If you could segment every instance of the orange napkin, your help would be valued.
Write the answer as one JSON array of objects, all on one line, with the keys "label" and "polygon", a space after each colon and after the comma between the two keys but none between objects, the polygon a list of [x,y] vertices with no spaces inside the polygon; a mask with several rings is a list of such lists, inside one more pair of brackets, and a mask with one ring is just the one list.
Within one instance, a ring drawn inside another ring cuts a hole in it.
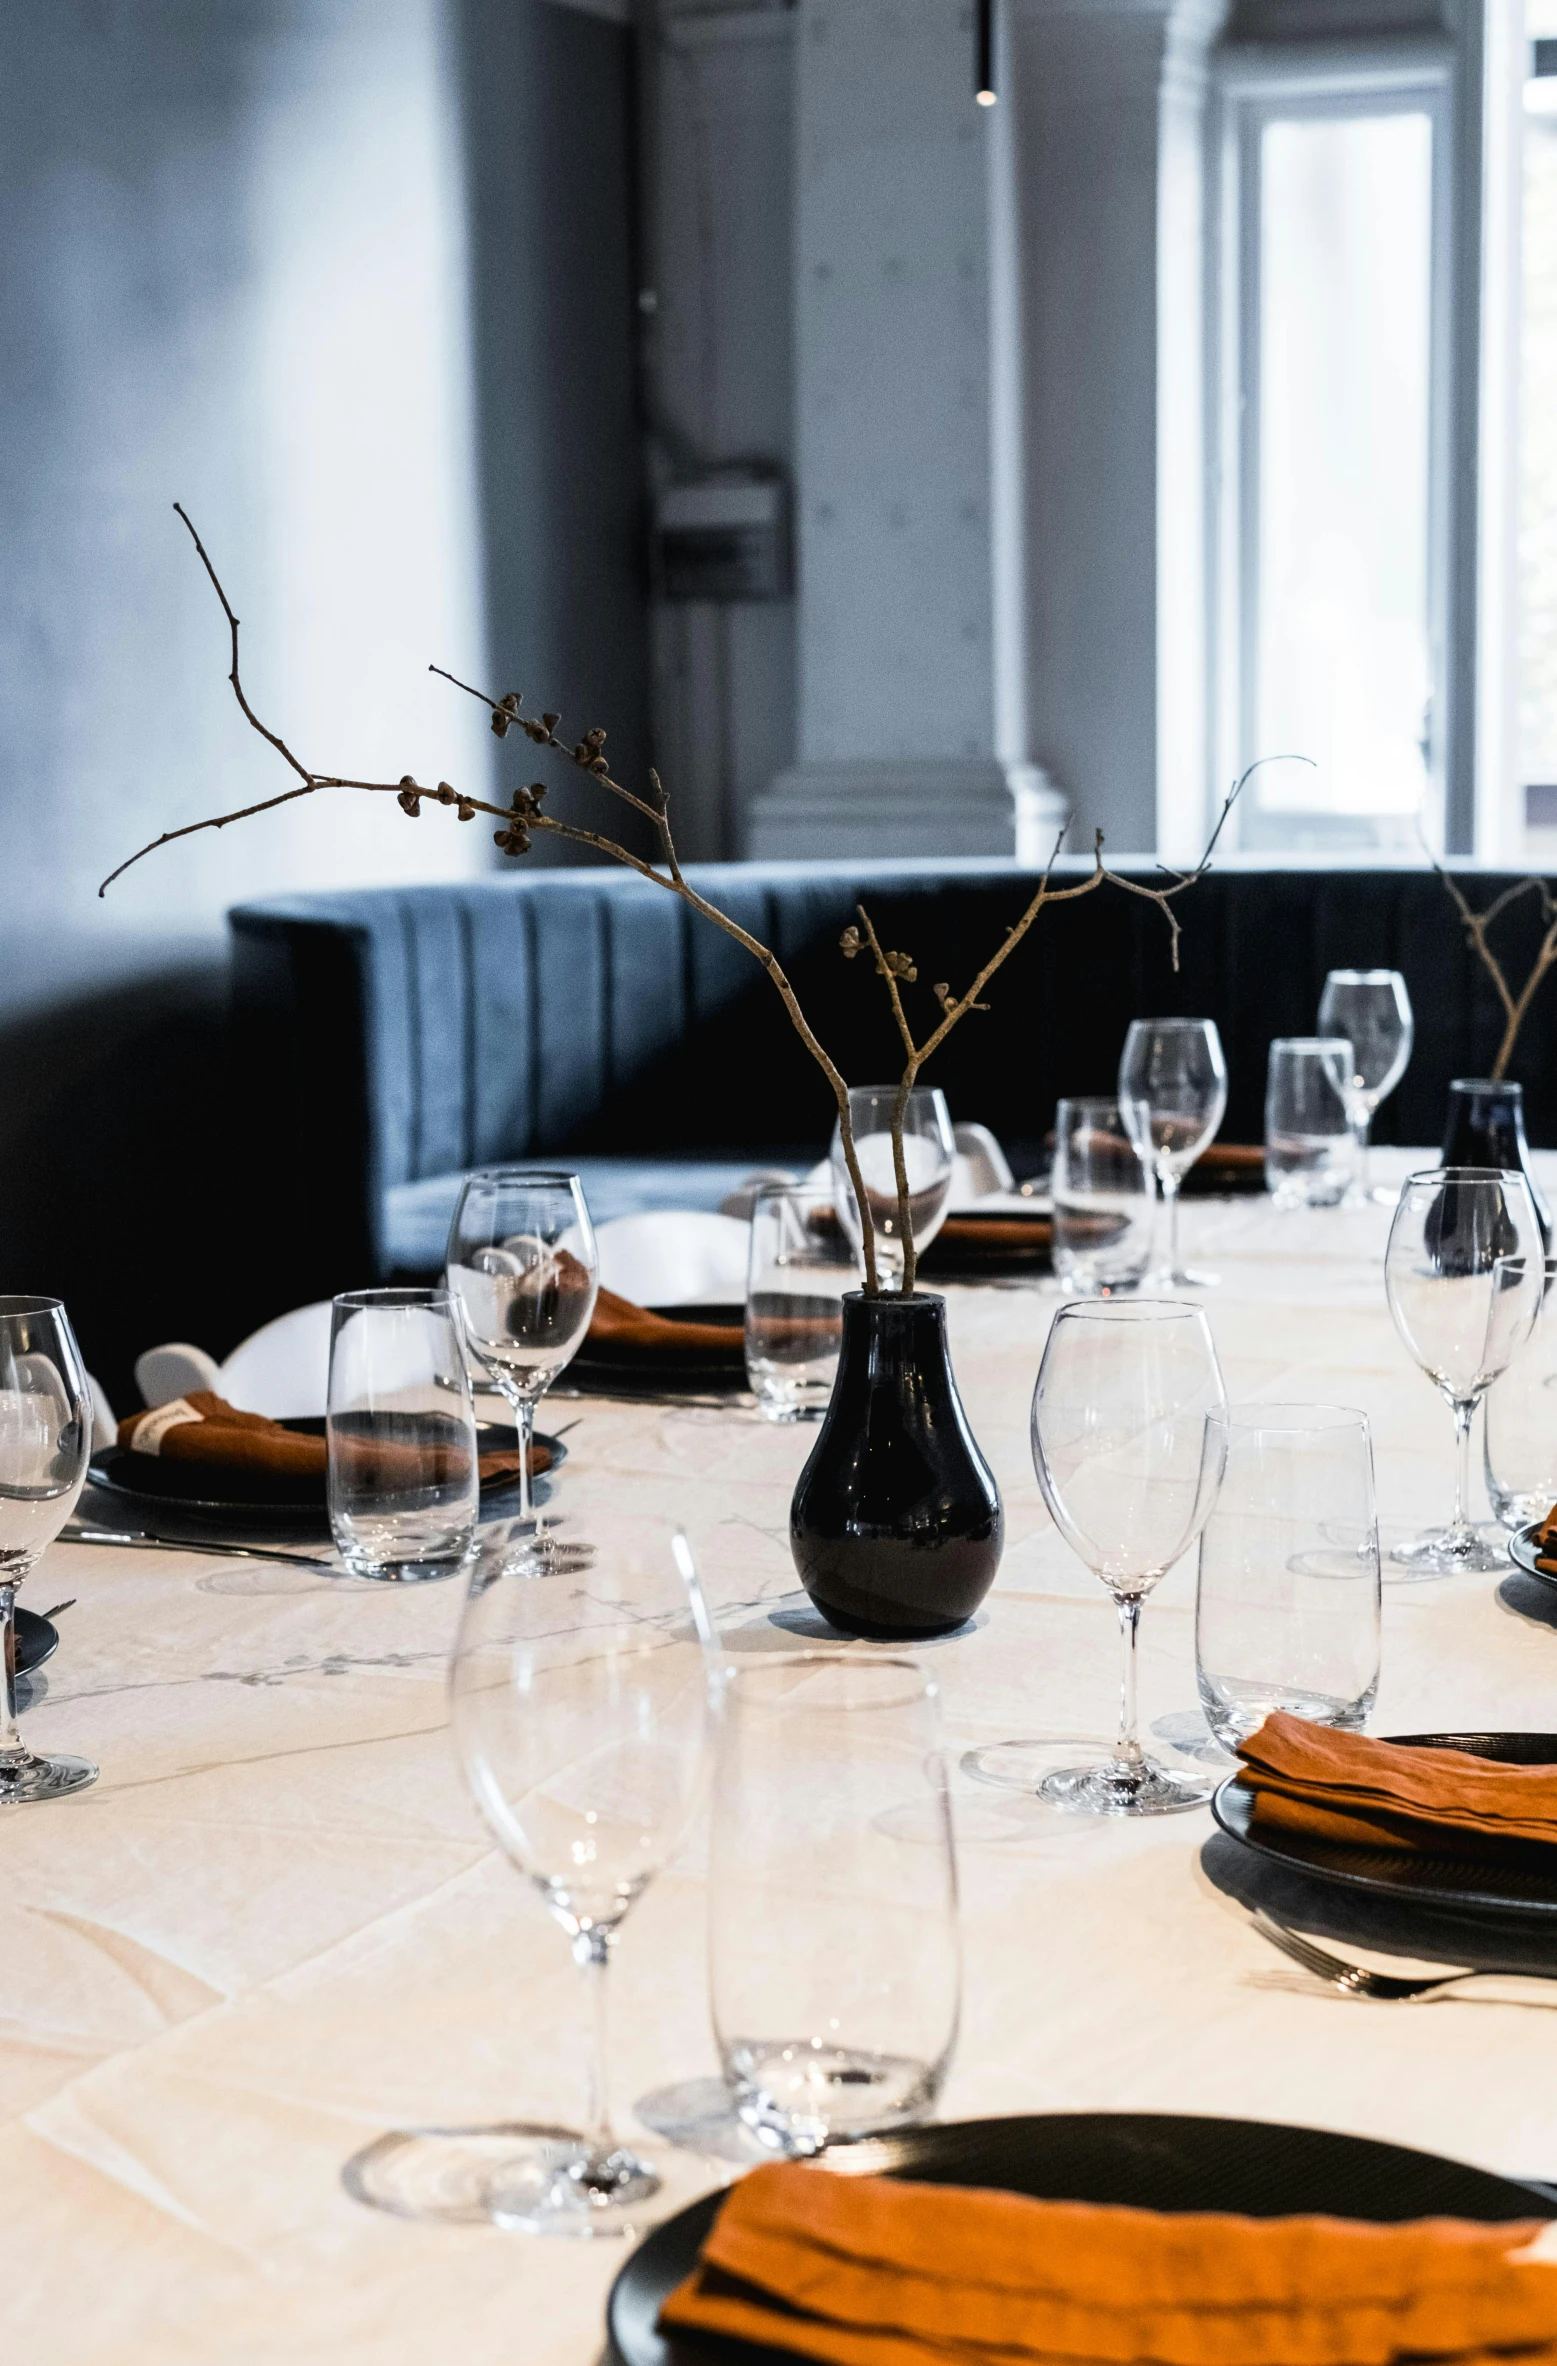
[{"label": "orange napkin", "polygon": [[1550,1574],[1557,1575],[1557,1506],[1553,1506],[1533,1537],[1537,1550],[1537,1565]]},{"label": "orange napkin", "polygon": [[1512,1765],[1453,1750],[1413,1747],[1335,1730],[1277,1711],[1238,1748],[1245,1767],[1237,1780],[1255,1795],[1253,1825],[1364,1846],[1468,1855],[1505,1842],[1557,1844],[1557,1766]]},{"label": "orange napkin", "polygon": [[[213,1392],[198,1391],[167,1405],[131,1416],[119,1424],[118,1444],[143,1456],[226,1469],[243,1476],[324,1484],[327,1467],[326,1438],[292,1431],[272,1419],[235,1408]],[[424,1449],[381,1444],[364,1439],[355,1442],[363,1452],[371,1451],[386,1485],[396,1484],[395,1458],[410,1458],[425,1484],[437,1483]],[[518,1475],[518,1452],[489,1452],[479,1457],[480,1480],[491,1484]],[[532,1476],[550,1468],[550,1455],[546,1446],[535,1446],[531,1456]]]},{"label": "orange napkin", "polygon": [[599,1291],[588,1335],[591,1346],[612,1353],[637,1354],[663,1361],[680,1356],[699,1363],[728,1358],[739,1365],[743,1361],[744,1326],[679,1320],[657,1315],[603,1288]]},{"label": "orange napkin", "polygon": [[1441,2218],[1383,2227],[1318,2216],[1260,2220],[1228,2214],[1170,2214],[830,2173],[821,2167],[758,2167],[732,2190],[705,2242],[699,2266],[661,2308],[661,2325],[753,2341],[833,2366],[1076,2366],[1388,2366],[1401,2359],[1490,2363],[1489,2352],[1533,2366],[1557,2362],[1557,2266],[1511,2257],[1539,2231],[1540,2220],[1489,2226]]}]

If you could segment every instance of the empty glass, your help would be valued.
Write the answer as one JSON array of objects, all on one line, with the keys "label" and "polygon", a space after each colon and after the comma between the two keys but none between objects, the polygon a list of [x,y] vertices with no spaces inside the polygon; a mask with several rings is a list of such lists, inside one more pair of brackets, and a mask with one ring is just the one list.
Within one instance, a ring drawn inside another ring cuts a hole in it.
[{"label": "empty glass", "polygon": [[[849,1099],[856,1154],[868,1202],[879,1275],[884,1283],[901,1280],[904,1264],[897,1182],[891,1131],[899,1095],[896,1085],[851,1088]],[[940,1089],[915,1087],[907,1096],[903,1122],[903,1157],[909,1196],[909,1214],[916,1254],[930,1244],[944,1222],[951,1187],[955,1142],[946,1101]],[[830,1151],[837,1210],[852,1243],[862,1246],[863,1227],[843,1154],[841,1129],[835,1125]]]},{"label": "empty glass", "polygon": [[1363,1726],[1376,1698],[1380,1663],[1381,1585],[1370,1434],[1365,1413],[1344,1407],[1255,1403],[1210,1415],[1223,1474],[1217,1498],[1200,1537],[1196,1613],[1197,1682],[1204,1712],[1217,1740],[1230,1752],[1275,1709],[1348,1730]]},{"label": "empty glass", "polygon": [[389,1288],[343,1293],[333,1300],[327,1414],[329,1520],[337,1549],[355,1577],[410,1582],[450,1577],[461,1567],[473,1543],[478,1509],[477,1437],[469,1381],[454,1308],[446,1292],[419,1288]]},{"label": "empty glass", "polygon": [[1062,1770],[1044,1777],[1040,1794],[1056,1806],[1105,1814],[1152,1814],[1192,1807],[1209,1795],[1213,1780],[1162,1766],[1145,1756],[1137,1732],[1136,1647],[1142,1604],[1161,1578],[1194,1544],[1216,1498],[1222,1437],[1208,1417],[1225,1407],[1225,1389],[1203,1310],[1169,1301],[1116,1301],[1061,1306],[1044,1349],[1032,1405],[1032,1450],[1043,1498],[1067,1542],[1106,1587],[1118,1610],[1124,1647],[1120,1721],[1115,1756],[1101,1766]]},{"label": "empty glass", "polygon": [[1499,1571],[1507,1566],[1504,1547],[1481,1539],[1468,1518],[1471,1425],[1478,1401],[1525,1341],[1539,1308],[1545,1268],[1542,1239],[1524,1177],[1511,1169],[1441,1168],[1410,1176],[1402,1190],[1385,1254],[1386,1294],[1396,1329],[1410,1352],[1450,1405],[1456,1431],[1455,1498],[1451,1524],[1393,1549],[1390,1558],[1420,1574]]},{"label": "empty glass", "polygon": [[773,1186],[760,1191],[753,1206],[745,1319],[745,1352],[748,1381],[761,1412],[772,1421],[820,1420],[830,1398],[841,1346],[843,1294],[860,1284],[859,1256],[837,1216],[834,1190],[827,1186]]},{"label": "empty glass", "polygon": [[478,1171],[466,1178],[452,1222],[446,1254],[446,1283],[458,1306],[474,1379],[496,1388],[512,1410],[519,1441],[521,1471],[518,1516],[524,1522],[533,1517],[530,1469],[536,1403],[582,1344],[589,1327],[599,1286],[596,1242],[579,1178],[571,1173],[504,1168]]},{"label": "empty glass", "polygon": [[1483,1434],[1485,1483],[1493,1512],[1506,1529],[1515,1530],[1547,1517],[1557,1503],[1557,1286],[1557,1258],[1545,1260],[1542,1304],[1528,1337],[1487,1392]]},{"label": "empty glass", "polygon": [[1370,1189],[1368,1136],[1374,1112],[1400,1081],[1410,1058],[1414,1037],[1414,1017],[1404,979],[1397,970],[1338,970],[1328,972],[1316,1019],[1321,1035],[1345,1039],[1351,1048],[1348,1062],[1336,1066],[1335,1081],[1343,1100],[1356,1147],[1356,1173],[1347,1194],[1347,1204],[1361,1204],[1373,1198],[1387,1204],[1394,1195],[1386,1188]]},{"label": "empty glass", "polygon": [[797,2155],[922,2121],[932,2113],[950,2062],[959,2021],[960,1969],[955,1859],[935,1686],[911,1658],[805,1653],[738,1664],[729,1675],[713,1808],[709,1894],[712,2008],[721,2062],[741,2119],[773,2151]]},{"label": "empty glass", "polygon": [[0,1295],[0,1806],[51,1799],[85,1787],[97,1779],[98,1767],[81,1757],[37,1754],[23,1744],[16,1721],[14,1608],[16,1590],[73,1513],[86,1476],[91,1436],[90,1395],[79,1353],[63,1303],[50,1297]]},{"label": "empty glass", "polygon": [[1217,1132],[1225,1112],[1228,1086],[1226,1065],[1216,1024],[1208,1019],[1171,1019],[1134,1020],[1129,1027],[1119,1065],[1118,1090],[1121,1106],[1145,1105],[1148,1120],[1139,1146],[1155,1168],[1169,1211],[1169,1259],[1164,1281],[1174,1286],[1208,1286],[1218,1277],[1185,1271],[1181,1266],[1178,1241],[1178,1193],[1183,1176]]},{"label": "empty glass", "polygon": [[564,1931],[590,1996],[595,2041],[588,2108],[577,2132],[542,2122],[509,2124],[484,2186],[486,2206],[500,2224],[520,2231],[578,2237],[632,2234],[644,2223],[643,2209],[661,2190],[660,2172],[614,2135],[608,2101],[606,1983],[613,1943],[629,1910],[683,1842],[701,1805],[719,1679],[715,1640],[683,1540],[637,1516],[599,1533],[589,1580],[541,1561],[474,1571],[450,1671],[452,1731],[465,1778],[491,1833]]},{"label": "empty glass", "polygon": [[1267,1187],[1279,1208],[1336,1206],[1345,1197],[1355,1172],[1357,1152],[1336,1077],[1350,1066],[1351,1046],[1342,1040],[1320,1037],[1274,1039],[1270,1045],[1265,1110],[1265,1170]]},{"label": "empty glass", "polygon": [[1139,1286],[1151,1257],[1155,1210],[1155,1182],[1139,1146],[1148,1133],[1147,1113],[1139,1105],[1127,1110],[1109,1098],[1065,1098],[1057,1103],[1052,1171],[1054,1272],[1069,1293],[1105,1296]]}]

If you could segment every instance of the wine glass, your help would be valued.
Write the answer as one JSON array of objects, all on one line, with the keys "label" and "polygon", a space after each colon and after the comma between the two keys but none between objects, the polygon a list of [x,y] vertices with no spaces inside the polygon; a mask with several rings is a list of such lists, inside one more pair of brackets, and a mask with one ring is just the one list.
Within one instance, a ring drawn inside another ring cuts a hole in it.
[{"label": "wine glass", "polygon": [[685,1542],[634,1516],[602,1534],[588,1581],[543,1564],[474,1572],[450,1669],[454,1743],[470,1790],[494,1837],[564,1930],[593,2001],[594,2051],[586,2125],[580,2131],[524,2122],[503,2131],[516,2139],[486,2179],[486,2209],[503,2226],[530,2233],[583,2237],[633,2233],[661,2186],[661,2174],[612,2132],[607,2083],[606,1980],[614,1941],[631,1907],[680,1846],[702,1802],[722,1678],[715,1637]]},{"label": "wine glass", "polygon": [[1540,1307],[1545,1273],[1543,1243],[1527,1184],[1516,1170],[1438,1168],[1409,1176],[1401,1192],[1385,1255],[1386,1294],[1396,1329],[1415,1360],[1444,1396],[1453,1414],[1457,1446],[1454,1509],[1449,1525],[1395,1548],[1389,1557],[1418,1574],[1491,1573],[1507,1569],[1505,1543],[1483,1541],[1468,1518],[1471,1426],[1478,1401],[1527,1339]]},{"label": "wine glass", "polygon": [[1132,1021],[1119,1063],[1118,1094],[1122,1106],[1145,1104],[1146,1126],[1140,1137],[1141,1154],[1155,1167],[1169,1211],[1169,1258],[1164,1280],[1174,1287],[1212,1285],[1218,1277],[1187,1271],[1181,1267],[1178,1240],[1178,1196],[1182,1178],[1216,1133],[1225,1112],[1228,1089],[1227,1070],[1217,1026],[1212,1020],[1171,1018]]},{"label": "wine glass", "polygon": [[1328,973],[1319,1003],[1318,1034],[1344,1040],[1351,1046],[1349,1060],[1334,1052],[1328,1064],[1336,1090],[1340,1093],[1355,1146],[1355,1175],[1342,1204],[1352,1207],[1376,1201],[1387,1204],[1394,1195],[1385,1187],[1372,1189],[1369,1178],[1369,1134],[1373,1113],[1400,1081],[1410,1058],[1414,1037],[1414,1017],[1404,978],[1398,971],[1337,969]]},{"label": "wine glass", "polygon": [[579,1348],[589,1327],[598,1291],[598,1253],[584,1194],[577,1174],[502,1168],[473,1172],[465,1181],[453,1218],[445,1257],[448,1292],[459,1307],[463,1341],[473,1367],[473,1381],[484,1375],[512,1409],[520,1448],[519,1522],[534,1521],[530,1461],[537,1402]]},{"label": "wine glass", "polygon": [[[849,1102],[856,1155],[865,1189],[880,1277],[900,1283],[905,1261],[891,1130],[900,1094],[897,1085],[851,1088]],[[909,1214],[916,1254],[931,1244],[945,1219],[952,1181],[955,1140],[944,1094],[937,1088],[914,1087],[906,1097],[903,1119],[903,1156],[909,1196]],[[843,1151],[841,1128],[835,1124],[830,1155],[838,1213],[853,1246],[861,1248],[864,1230]]]},{"label": "wine glass", "polygon": [[1101,1814],[1157,1814],[1192,1807],[1207,1798],[1217,1779],[1164,1768],[1144,1753],[1136,1730],[1136,1634],[1144,1601],[1165,1573],[1192,1547],[1212,1509],[1220,1483],[1224,1430],[1210,1417],[1225,1410],[1225,1389],[1208,1323],[1199,1307],[1168,1300],[1068,1302],[1059,1309],[1044,1350],[1034,1394],[1031,1421],[1034,1464],[1045,1502],[1070,1546],[1109,1590],[1118,1611],[1124,1646],[1121,1712],[1115,1756],[1100,1766],[1061,1770],[1044,1777],[1039,1792],[1054,1806]]},{"label": "wine glass", "polygon": [[52,1799],[85,1787],[97,1779],[97,1765],[77,1756],[41,1756],[23,1745],[16,1721],[14,1611],[16,1590],[73,1512],[87,1473],[91,1431],[90,1394],[79,1352],[63,1303],[50,1297],[0,1295],[0,1805]]}]

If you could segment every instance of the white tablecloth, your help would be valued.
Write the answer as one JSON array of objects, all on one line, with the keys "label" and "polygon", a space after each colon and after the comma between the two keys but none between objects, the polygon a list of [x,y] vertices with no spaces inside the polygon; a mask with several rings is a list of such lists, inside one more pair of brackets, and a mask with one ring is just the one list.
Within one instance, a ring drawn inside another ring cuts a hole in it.
[{"label": "white tablecloth", "polygon": [[[30,1737],[97,1757],[103,1780],[81,1796],[0,1819],[0,2321],[27,2366],[329,2360],[337,2366],[459,2358],[465,2366],[591,2366],[619,2250],[389,2221],[344,2196],[340,2164],[376,2130],[407,2122],[578,2115],[585,2036],[566,1941],[479,1829],[446,1739],[443,1668],[459,1606],[453,1587],[369,1592],[256,1563],[57,1546],[28,1585],[34,1608],[74,1594]],[[1207,1811],[1122,1828],[1054,1818],[959,1778],[966,1945],[965,2021],[945,2114],[1127,2107],[1291,2119],[1440,2149],[1497,2169],[1557,2177],[1557,2022],[1510,2002],[1391,2007],[1334,2001],[1282,1965],[1203,1865]],[[1381,1292],[1385,1214],[1283,1216],[1248,1200],[1186,1208],[1186,1240],[1226,1277],[1208,1303],[1231,1394],[1358,1403],[1372,1416],[1386,1534],[1448,1510],[1450,1418],[1394,1337]],[[1118,1646],[1112,1607],[1051,1531],[1030,1470],[1027,1407],[1053,1294],[989,1288],[949,1292],[955,1363],[971,1419],[1005,1491],[1009,1541],[998,1585],[973,1630],[932,1647],[956,1754],[1011,1735],[1106,1735],[1114,1717]],[[750,1637],[778,1641],[768,1610],[802,1611],[786,1544],[787,1498],[813,1435],[737,1413],[582,1403],[558,1503],[572,1523],[624,1503],[685,1519],[720,1595],[751,1599]],[[1557,1725],[1557,1623],[1487,1578],[1389,1585],[1378,1729]],[[701,1885],[695,1860],[650,1891],[624,1929],[616,1967],[615,2085],[624,2122],[637,2095],[711,2070]],[[1143,1621],[1143,1717],[1194,1708],[1190,1571],[1168,1578]]]}]

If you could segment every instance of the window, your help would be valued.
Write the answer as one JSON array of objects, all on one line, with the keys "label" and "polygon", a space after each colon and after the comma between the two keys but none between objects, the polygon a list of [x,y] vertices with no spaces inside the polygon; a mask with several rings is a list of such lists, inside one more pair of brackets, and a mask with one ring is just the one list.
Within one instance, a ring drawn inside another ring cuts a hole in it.
[{"label": "window", "polygon": [[1255,776],[1238,810],[1239,845],[1257,853],[1418,857],[1418,826],[1441,827],[1445,737],[1446,473],[1440,461],[1447,271],[1444,81],[1438,69],[1285,73],[1279,79],[1230,81],[1224,100],[1221,614],[1217,665],[1222,777],[1269,753],[1303,754],[1313,766],[1278,765]]},{"label": "window", "polygon": [[1522,109],[1519,414],[1515,531],[1517,598],[1514,764],[1523,796],[1527,857],[1547,864],[1557,850],[1557,0],[1527,0],[1526,27],[1528,42]]}]

